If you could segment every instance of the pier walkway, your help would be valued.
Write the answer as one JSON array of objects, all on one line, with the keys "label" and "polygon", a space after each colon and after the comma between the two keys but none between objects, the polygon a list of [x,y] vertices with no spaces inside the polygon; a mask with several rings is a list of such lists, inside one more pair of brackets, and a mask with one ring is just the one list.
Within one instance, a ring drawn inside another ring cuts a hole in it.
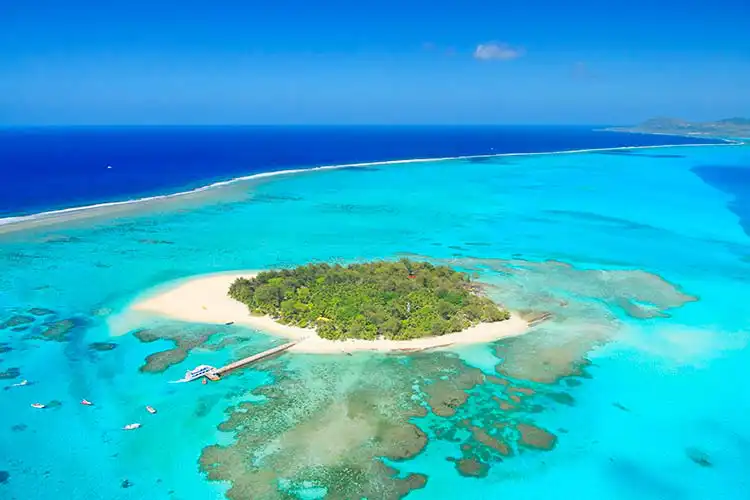
[{"label": "pier walkway", "polygon": [[219,368],[213,371],[213,375],[219,376],[219,377],[231,371],[253,363],[287,350],[300,342],[297,340],[267,350],[245,358],[236,361]]},{"label": "pier walkway", "polygon": [[221,376],[231,371],[245,366],[285,351],[302,341],[303,340],[295,340],[242,359],[233,362],[219,368],[208,365],[201,365],[192,370],[188,371],[183,379],[175,381],[175,383],[188,382],[204,377],[217,382]]}]

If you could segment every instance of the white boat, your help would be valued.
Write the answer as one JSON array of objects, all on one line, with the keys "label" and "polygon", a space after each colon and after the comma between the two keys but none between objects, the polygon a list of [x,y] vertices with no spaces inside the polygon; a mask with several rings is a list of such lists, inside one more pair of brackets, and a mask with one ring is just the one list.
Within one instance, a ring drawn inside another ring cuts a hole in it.
[{"label": "white boat", "polygon": [[35,403],[31,404],[32,407],[38,409],[42,409],[46,408],[46,405],[39,403]]},{"label": "white boat", "polygon": [[156,414],[157,412],[157,410],[151,406],[145,406],[146,410],[151,414]]},{"label": "white boat", "polygon": [[132,424],[128,424],[123,427],[124,430],[132,430],[137,429],[141,427],[141,424],[139,423],[130,423]]},{"label": "white boat", "polygon": [[83,399],[81,402],[82,405],[91,406],[94,404],[86,399]]},{"label": "white boat", "polygon": [[11,387],[19,387],[24,386],[28,384],[28,380],[26,380],[24,379],[17,383],[12,384]]},{"label": "white boat", "polygon": [[191,370],[186,371],[185,376],[176,382],[188,382],[212,374],[216,371],[215,367],[208,365],[200,365],[195,368]]}]

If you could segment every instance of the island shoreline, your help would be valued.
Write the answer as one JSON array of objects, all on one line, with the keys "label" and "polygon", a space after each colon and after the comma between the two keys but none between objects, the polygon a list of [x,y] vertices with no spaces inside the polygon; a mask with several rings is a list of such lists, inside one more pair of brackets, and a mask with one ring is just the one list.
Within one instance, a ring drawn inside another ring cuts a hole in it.
[{"label": "island shoreline", "polygon": [[348,353],[356,351],[405,352],[444,348],[451,346],[487,343],[524,334],[530,330],[530,324],[517,314],[511,313],[510,319],[491,323],[480,323],[459,332],[408,340],[390,340],[386,339],[366,340],[362,339],[330,340],[319,337],[314,329],[285,325],[277,322],[269,316],[252,316],[245,305],[229,297],[227,292],[232,282],[239,277],[252,278],[260,271],[254,270],[217,273],[197,276],[161,286],[135,300],[128,308],[132,311],[175,320],[195,323],[216,324],[232,323],[252,328],[271,335],[300,342],[288,351],[295,352],[322,354]]}]

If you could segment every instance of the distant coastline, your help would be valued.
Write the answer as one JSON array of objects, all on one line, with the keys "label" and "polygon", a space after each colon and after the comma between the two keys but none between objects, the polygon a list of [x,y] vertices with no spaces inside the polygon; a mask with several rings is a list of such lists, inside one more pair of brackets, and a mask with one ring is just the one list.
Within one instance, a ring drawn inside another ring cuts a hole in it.
[{"label": "distant coastline", "polygon": [[694,138],[705,138],[723,140],[733,143],[735,138],[750,138],[750,119],[740,118],[732,118],[707,122],[692,122],[675,118],[652,118],[637,125],[605,128],[600,130],[605,131],[623,133],[635,133],[674,136]]},{"label": "distant coastline", "polygon": [[[593,152],[690,147],[736,146],[744,143],[730,139],[717,137],[707,137],[703,139],[721,141],[716,143],[695,143],[613,147],[552,151],[546,152],[486,154],[431,158],[423,158],[330,165],[262,172],[213,183],[190,190],[167,194],[58,209],[31,214],[0,218],[0,235],[66,222],[115,214],[132,210],[134,206],[160,203],[180,198],[198,195],[238,183],[279,176],[293,175],[338,169],[446,161],[521,156],[537,156],[571,154],[584,154]],[[656,133],[630,130],[599,129],[603,131],[654,134]],[[661,133],[658,135],[681,135]]]}]

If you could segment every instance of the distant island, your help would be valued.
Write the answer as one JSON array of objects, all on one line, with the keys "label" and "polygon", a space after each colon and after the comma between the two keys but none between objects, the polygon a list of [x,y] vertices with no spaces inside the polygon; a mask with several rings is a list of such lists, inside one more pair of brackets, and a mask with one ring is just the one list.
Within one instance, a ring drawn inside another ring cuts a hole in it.
[{"label": "distant island", "polygon": [[330,340],[365,339],[409,340],[460,332],[480,323],[490,323],[509,320],[510,313],[479,293],[481,288],[471,282],[470,276],[447,267],[403,259],[397,262],[380,261],[349,265],[309,264],[294,268],[261,272],[251,278],[239,277],[229,287],[228,295],[247,306],[251,314],[258,316],[269,316],[279,323],[302,328],[315,328],[319,337]]},{"label": "distant island", "polygon": [[744,118],[731,118],[709,122],[691,122],[674,118],[652,118],[638,125],[623,127],[611,127],[603,130],[620,132],[643,133],[649,133],[688,136],[750,138],[750,119]]}]

